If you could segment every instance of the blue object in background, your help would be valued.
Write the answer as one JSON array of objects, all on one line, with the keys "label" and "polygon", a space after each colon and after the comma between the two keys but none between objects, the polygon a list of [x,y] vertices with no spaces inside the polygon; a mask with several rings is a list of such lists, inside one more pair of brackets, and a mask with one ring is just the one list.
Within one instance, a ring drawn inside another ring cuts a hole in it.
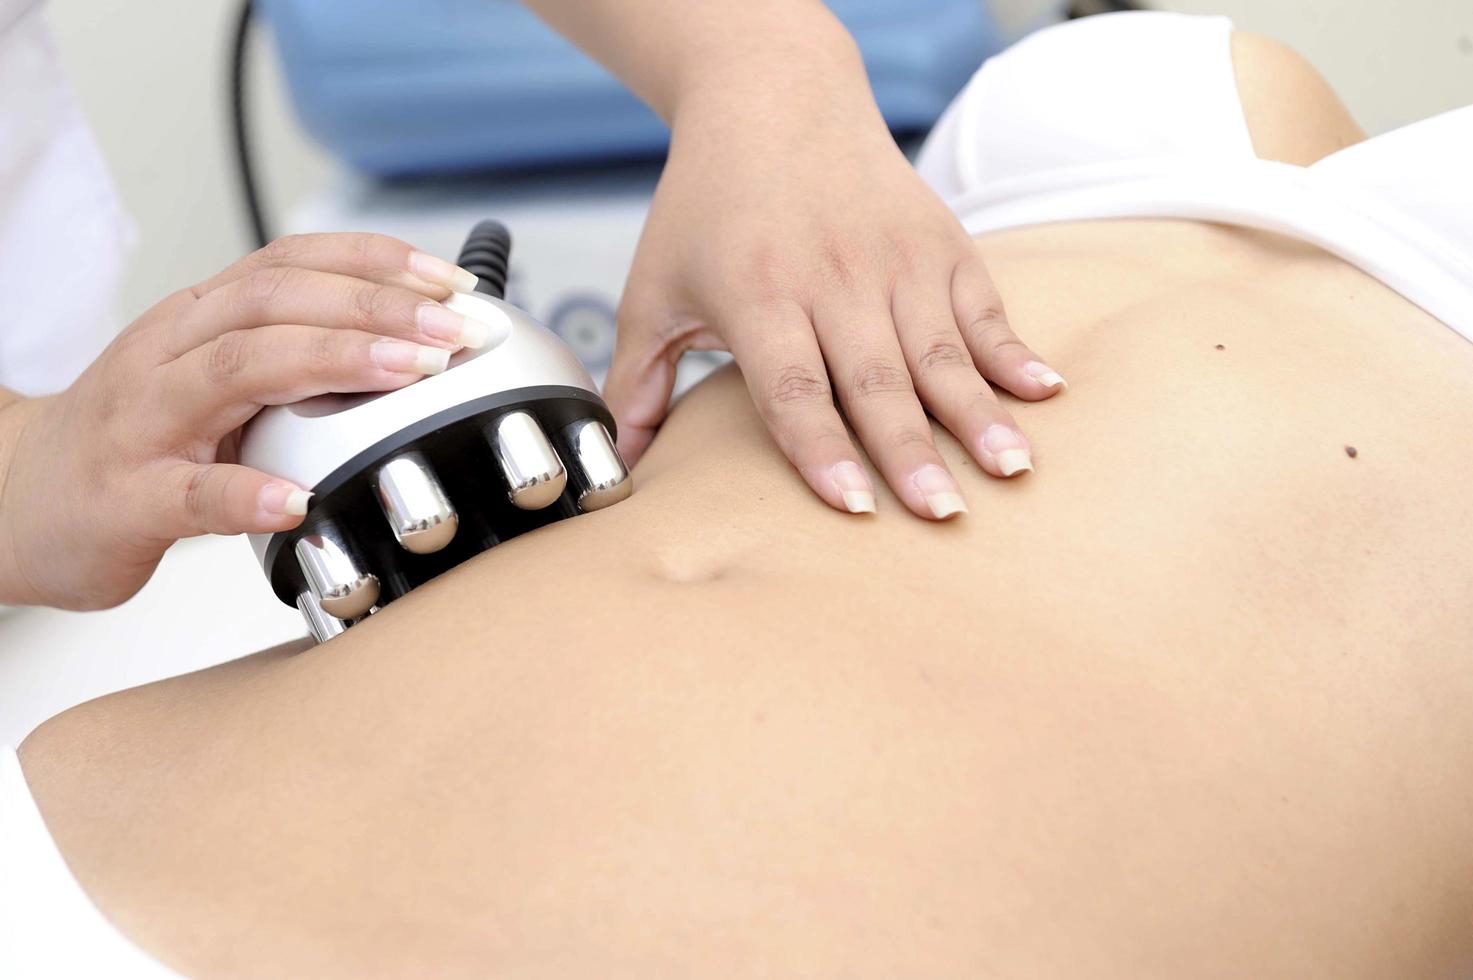
[{"label": "blue object in background", "polygon": [[[610,74],[511,0],[258,0],[274,32],[296,110],[308,131],[329,150],[356,169],[379,177],[630,159],[659,155],[667,148],[668,131],[658,119]],[[915,132],[930,127],[980,62],[1003,44],[979,0],[830,0],[829,6],[853,34],[862,51],[879,107],[894,132]]]}]

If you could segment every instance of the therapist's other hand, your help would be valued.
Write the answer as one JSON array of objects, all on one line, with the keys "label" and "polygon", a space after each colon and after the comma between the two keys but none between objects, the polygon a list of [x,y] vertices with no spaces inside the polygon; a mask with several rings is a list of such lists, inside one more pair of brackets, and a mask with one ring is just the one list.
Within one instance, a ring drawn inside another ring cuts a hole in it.
[{"label": "therapist's other hand", "polygon": [[130,597],[148,580],[165,550],[179,538],[207,533],[277,532],[300,524],[309,496],[302,487],[235,463],[240,427],[264,406],[288,403],[323,393],[397,389],[445,368],[452,349],[484,343],[486,328],[451,311],[438,301],[475,285],[472,274],[391,238],[362,234],[329,234],[282,238],[207,281],[169,296],[128,327],[69,389],[57,395],[22,401],[4,410],[16,427],[0,516],[10,592],[0,600],[83,609],[110,607]]},{"label": "therapist's other hand", "polygon": [[730,349],[743,372],[756,406],[781,449],[816,493],[834,508],[858,513],[874,509],[872,486],[834,402],[835,397],[878,470],[900,500],[918,516],[941,519],[966,510],[960,491],[933,443],[926,412],[938,419],[992,476],[1011,476],[1031,468],[1030,445],[987,382],[1026,400],[1042,400],[1062,390],[1064,380],[1015,336],[979,252],[957,219],[914,171],[891,138],[865,84],[812,78],[789,87],[748,69],[757,78],[735,92],[715,85],[684,101],[674,115],[672,145],[626,288],[605,396],[620,422],[620,445],[632,462],[643,450],[666,414],[679,354],[688,349]]}]

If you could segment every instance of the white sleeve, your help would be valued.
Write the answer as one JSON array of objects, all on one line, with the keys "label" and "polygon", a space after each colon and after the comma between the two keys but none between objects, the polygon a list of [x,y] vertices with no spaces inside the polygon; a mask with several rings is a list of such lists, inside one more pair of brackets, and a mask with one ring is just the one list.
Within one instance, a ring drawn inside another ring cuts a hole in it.
[{"label": "white sleeve", "polygon": [[121,326],[116,307],[117,288],[134,235],[80,107],[62,71],[39,4],[6,21],[0,18],[0,384],[33,395],[63,389],[92,361]]}]

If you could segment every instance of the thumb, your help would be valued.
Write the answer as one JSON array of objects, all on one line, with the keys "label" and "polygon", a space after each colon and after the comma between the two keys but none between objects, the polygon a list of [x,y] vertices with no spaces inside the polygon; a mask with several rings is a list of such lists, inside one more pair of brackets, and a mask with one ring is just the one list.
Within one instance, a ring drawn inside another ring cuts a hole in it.
[{"label": "thumb", "polygon": [[305,514],[311,494],[290,482],[241,465],[217,463],[213,464],[180,464],[165,483],[168,492],[160,508],[160,535],[173,539],[208,534],[271,533],[295,527]]},{"label": "thumb", "polygon": [[604,397],[618,423],[618,447],[627,465],[632,467],[648,446],[666,416],[676,377],[675,364],[683,351],[678,347],[657,344],[644,324],[651,322],[649,318],[621,315],[614,353],[604,387]]}]

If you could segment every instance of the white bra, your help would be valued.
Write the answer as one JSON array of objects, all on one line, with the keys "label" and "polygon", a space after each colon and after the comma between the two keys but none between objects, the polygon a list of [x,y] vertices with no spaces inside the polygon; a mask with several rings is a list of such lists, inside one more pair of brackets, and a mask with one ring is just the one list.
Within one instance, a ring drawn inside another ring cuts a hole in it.
[{"label": "white bra", "polygon": [[1171,217],[1250,226],[1303,239],[1359,267],[1468,338],[1473,340],[1473,106],[1455,110],[1355,144],[1305,168],[1256,158],[1237,92],[1230,45],[1233,24],[1225,18],[1144,12],[1103,15],[1073,21],[1036,33],[985,64],[945,114],[922,150],[916,167],[973,234],[1047,222],[1130,217]]}]

